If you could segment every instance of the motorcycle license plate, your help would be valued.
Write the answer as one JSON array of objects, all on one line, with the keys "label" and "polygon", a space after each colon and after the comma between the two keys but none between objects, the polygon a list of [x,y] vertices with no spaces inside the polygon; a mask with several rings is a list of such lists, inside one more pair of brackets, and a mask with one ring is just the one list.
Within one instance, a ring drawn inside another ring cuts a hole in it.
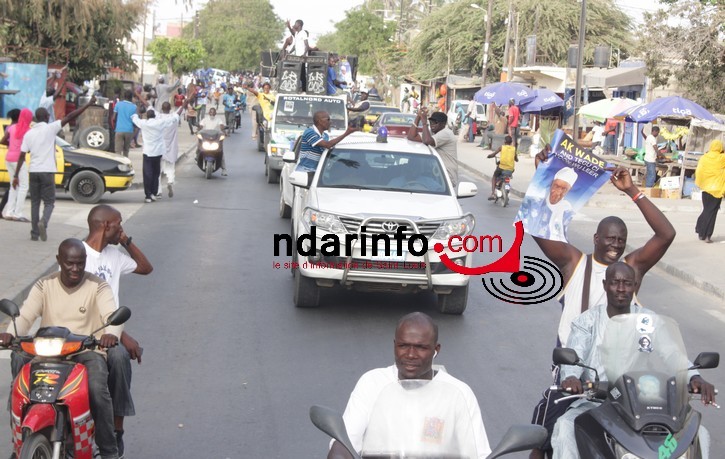
[{"label": "motorcycle license plate", "polygon": [[507,183],[503,186],[505,186],[505,190],[508,190],[506,191],[510,190],[510,184]]}]

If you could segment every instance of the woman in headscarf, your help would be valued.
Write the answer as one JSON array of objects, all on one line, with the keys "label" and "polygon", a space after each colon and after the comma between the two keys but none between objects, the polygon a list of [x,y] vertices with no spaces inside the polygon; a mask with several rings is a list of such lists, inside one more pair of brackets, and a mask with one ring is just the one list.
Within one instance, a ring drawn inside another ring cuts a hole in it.
[{"label": "woman in headscarf", "polygon": [[29,185],[28,164],[24,161],[20,170],[16,170],[21,153],[21,145],[24,137],[30,128],[30,124],[33,118],[33,114],[29,109],[25,108],[20,112],[16,123],[9,125],[1,142],[8,145],[7,153],[5,159],[11,186],[8,192],[8,201],[2,213],[2,217],[7,220],[27,222],[30,221],[22,215],[23,208]]},{"label": "woman in headscarf", "polygon": [[713,233],[717,215],[725,190],[725,154],[723,150],[723,142],[719,140],[713,140],[710,145],[709,151],[699,160],[696,170],[695,177],[695,183],[702,191],[702,196],[703,210],[698,219],[696,225],[696,230],[700,240],[704,240],[708,243],[712,243],[711,237]]}]

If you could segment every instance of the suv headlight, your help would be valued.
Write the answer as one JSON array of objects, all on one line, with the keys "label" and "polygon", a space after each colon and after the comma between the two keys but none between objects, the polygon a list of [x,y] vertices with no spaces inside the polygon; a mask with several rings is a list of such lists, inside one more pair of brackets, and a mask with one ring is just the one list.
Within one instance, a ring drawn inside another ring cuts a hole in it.
[{"label": "suv headlight", "polygon": [[431,239],[447,240],[452,236],[458,236],[463,237],[472,233],[475,224],[475,220],[471,214],[468,214],[463,217],[458,219],[443,221],[439,227],[433,235]]},{"label": "suv headlight", "polygon": [[270,145],[270,154],[276,156],[283,156],[284,154],[288,149],[289,148],[285,148],[274,145]]},{"label": "suv headlight", "polygon": [[308,230],[313,225],[323,230],[334,233],[348,233],[344,225],[336,215],[308,208],[304,211],[303,220]]}]

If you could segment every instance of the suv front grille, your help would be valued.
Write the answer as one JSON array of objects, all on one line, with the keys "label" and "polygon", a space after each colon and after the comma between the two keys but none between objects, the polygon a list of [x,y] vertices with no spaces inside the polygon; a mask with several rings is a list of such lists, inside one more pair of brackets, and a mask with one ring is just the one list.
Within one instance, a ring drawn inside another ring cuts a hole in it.
[{"label": "suv front grille", "polygon": [[[384,228],[384,224],[391,223],[398,226],[394,227],[406,226],[406,230],[403,233],[407,239],[416,232],[409,222],[392,219],[369,219],[365,225],[365,235],[382,234],[387,234],[392,235],[396,234],[396,230],[389,231]],[[428,239],[430,239],[440,226],[440,222],[423,222],[417,223],[418,231]],[[356,234],[362,225],[363,219],[352,217],[339,217],[348,232],[352,234]]]}]

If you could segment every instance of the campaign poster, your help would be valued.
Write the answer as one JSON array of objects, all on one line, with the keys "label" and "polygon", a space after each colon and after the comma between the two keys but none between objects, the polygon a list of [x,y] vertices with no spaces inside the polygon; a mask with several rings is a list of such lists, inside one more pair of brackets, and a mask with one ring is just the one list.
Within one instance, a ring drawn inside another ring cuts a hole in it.
[{"label": "campaign poster", "polygon": [[611,176],[611,172],[605,170],[607,166],[604,160],[576,144],[573,139],[561,130],[557,130],[554,134],[550,145],[551,151],[546,161],[539,164],[525,195],[516,218],[523,222],[525,232],[540,238],[558,241],[568,242],[567,231],[573,217]]},{"label": "campaign poster", "polygon": [[43,64],[32,64],[8,62],[6,63],[0,63],[0,73],[5,74],[0,81],[1,89],[8,90],[19,90],[19,92],[13,95],[2,96],[3,103],[1,116],[6,117],[9,110],[28,108],[32,111],[39,107],[40,100],[46,89],[47,74],[48,70],[47,66]]}]

